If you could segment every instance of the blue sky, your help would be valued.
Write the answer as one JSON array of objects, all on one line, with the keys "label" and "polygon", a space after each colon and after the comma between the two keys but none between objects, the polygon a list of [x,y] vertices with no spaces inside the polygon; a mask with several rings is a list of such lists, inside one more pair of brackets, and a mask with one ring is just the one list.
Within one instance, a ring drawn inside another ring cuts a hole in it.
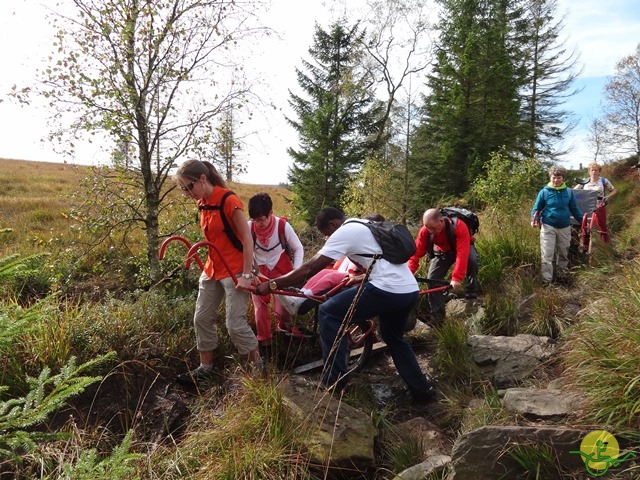
[{"label": "blue sky", "polygon": [[[314,21],[325,25],[333,15],[323,0],[271,0],[272,9],[263,19],[265,23],[281,33],[280,38],[274,36],[260,43],[257,54],[250,63],[250,70],[261,77],[269,86],[265,93],[280,107],[266,115],[257,115],[251,127],[255,132],[243,154],[248,163],[249,172],[239,179],[243,182],[262,184],[284,182],[290,161],[286,149],[297,145],[297,137],[284,120],[284,115],[288,113],[288,89],[297,90],[295,68],[300,66],[312,41]],[[568,49],[575,49],[579,56],[578,63],[583,69],[576,86],[585,88],[564,106],[575,114],[580,126],[566,142],[575,149],[565,159],[565,166],[577,167],[580,162],[585,165],[593,159],[586,145],[586,137],[591,119],[597,115],[603,87],[620,59],[633,53],[640,40],[640,2],[636,0],[614,0],[606,3],[601,0],[558,0],[558,14],[566,12],[564,33]],[[51,32],[45,20],[45,3],[38,0],[5,0],[0,3],[0,63],[3,67],[0,77],[0,101],[13,84],[23,85],[32,82],[35,68],[50,50]],[[5,100],[0,105],[0,157],[62,162],[63,158],[53,154],[50,146],[39,142],[47,133],[46,112],[36,107],[20,108]],[[68,160],[87,165],[108,157],[91,144],[81,148],[78,158]],[[349,0],[349,7],[354,6],[354,0]]]},{"label": "blue sky", "polygon": [[558,0],[559,12],[566,12],[564,32],[567,38],[567,46],[573,49],[580,55],[578,64],[582,67],[582,71],[575,84],[578,89],[582,88],[581,92],[566,102],[565,108],[573,113],[578,121],[578,125],[567,142],[574,150],[564,158],[567,166],[576,167],[581,163],[584,167],[594,158],[588,147],[586,139],[592,119],[598,116],[604,87],[615,71],[615,64],[626,56],[633,54],[640,41],[640,3],[636,0],[615,0],[608,2],[597,0]]}]

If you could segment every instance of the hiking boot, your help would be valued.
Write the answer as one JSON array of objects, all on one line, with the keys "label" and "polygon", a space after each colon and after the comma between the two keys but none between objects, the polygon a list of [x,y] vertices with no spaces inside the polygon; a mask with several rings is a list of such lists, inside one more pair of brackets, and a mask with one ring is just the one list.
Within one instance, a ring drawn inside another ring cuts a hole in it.
[{"label": "hiking boot", "polygon": [[184,385],[191,386],[195,386],[200,385],[205,382],[213,379],[217,374],[212,370],[207,370],[199,366],[197,368],[189,372],[184,373],[177,376],[177,382]]},{"label": "hiking boot", "polygon": [[418,391],[410,391],[410,394],[414,403],[418,403],[421,404],[430,402],[435,398],[436,394],[436,389],[431,383],[426,389]]},{"label": "hiking boot", "polygon": [[445,316],[443,315],[434,315],[430,313],[425,316],[425,318],[420,318],[421,321],[430,327],[435,328],[441,327],[445,322]]},{"label": "hiking boot", "polygon": [[263,357],[261,357],[255,361],[250,363],[249,368],[250,373],[255,376],[261,376],[266,377],[267,373],[267,368],[266,363]]}]

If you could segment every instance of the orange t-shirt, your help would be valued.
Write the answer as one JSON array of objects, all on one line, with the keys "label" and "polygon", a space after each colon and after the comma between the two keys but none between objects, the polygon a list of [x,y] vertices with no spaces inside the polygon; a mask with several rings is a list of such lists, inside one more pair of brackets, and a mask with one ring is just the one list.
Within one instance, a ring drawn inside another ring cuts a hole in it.
[{"label": "orange t-shirt", "polygon": [[[236,249],[225,232],[219,210],[200,210],[200,225],[206,240],[214,244],[219,250],[231,272],[227,268],[214,249],[210,247],[204,270],[208,277],[218,280],[243,272],[244,264],[243,253]],[[242,201],[234,194],[227,197],[224,204],[224,213],[234,232],[240,238],[233,221],[233,214],[237,208],[243,210]],[[201,199],[197,205],[220,205],[221,197],[230,189],[215,186],[211,196],[208,200]]]}]

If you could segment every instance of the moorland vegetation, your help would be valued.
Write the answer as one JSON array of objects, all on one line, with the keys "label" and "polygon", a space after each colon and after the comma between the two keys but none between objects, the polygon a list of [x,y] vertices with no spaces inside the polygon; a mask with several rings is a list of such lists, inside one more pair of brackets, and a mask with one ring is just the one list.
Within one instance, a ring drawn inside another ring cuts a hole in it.
[{"label": "moorland vegetation", "polygon": [[[238,479],[327,478],[326,470],[306,460],[302,439],[308,432],[288,414],[277,385],[286,373],[272,369],[266,379],[241,371],[226,370],[240,379],[233,391],[205,390],[185,397],[190,413],[176,430],[150,433],[150,412],[144,411],[145,399],[159,378],[171,383],[177,371],[196,362],[191,321],[198,267],[184,268],[185,250],[179,247],[168,249],[160,282],[150,282],[145,267],[144,232],[98,236],[99,229],[83,216],[83,206],[91,201],[90,168],[75,165],[0,160],[0,344],[2,359],[0,390],[0,478],[151,479],[195,478]],[[640,441],[640,376],[637,359],[640,355],[638,239],[640,235],[640,195],[637,172],[628,161],[607,165],[602,175],[612,180],[619,192],[608,209],[614,243],[610,246],[596,241],[592,256],[574,261],[571,286],[544,290],[537,278],[539,269],[538,232],[529,226],[529,213],[535,193],[545,182],[544,168],[531,164],[505,170],[496,156],[484,180],[473,185],[468,202],[482,207],[477,247],[481,258],[480,284],[487,315],[472,333],[465,321],[452,321],[425,335],[410,336],[414,343],[426,342],[433,346],[433,368],[443,394],[429,409],[429,416],[454,438],[478,426],[519,421],[496,401],[496,390],[478,375],[465,352],[466,337],[471,333],[506,335],[525,333],[550,336],[566,346],[552,365],[588,401],[588,408],[572,421],[610,431],[621,438]],[[356,390],[343,400],[369,412],[380,431],[380,466],[376,478],[387,478],[420,461],[418,450],[393,432],[393,404],[382,410],[372,405],[365,387]],[[274,199],[276,213],[288,216],[299,232],[308,256],[314,253],[322,239],[293,214],[286,187],[231,184],[244,202],[257,191],[267,191]],[[167,214],[166,224],[174,223],[191,242],[200,239],[194,207],[185,201]],[[568,293],[582,306],[597,305],[579,319],[562,308]],[[522,478],[536,478],[537,461],[524,470]],[[234,355],[228,340],[221,344],[222,355]],[[536,296],[527,309],[517,308],[523,298]],[[115,409],[116,396],[128,399]],[[570,179],[585,172],[570,172]]]}]

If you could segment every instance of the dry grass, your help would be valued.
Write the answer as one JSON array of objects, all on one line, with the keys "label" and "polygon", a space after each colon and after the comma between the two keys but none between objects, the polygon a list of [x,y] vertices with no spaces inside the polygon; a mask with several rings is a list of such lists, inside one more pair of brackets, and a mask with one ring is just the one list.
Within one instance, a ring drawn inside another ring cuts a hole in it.
[{"label": "dry grass", "polygon": [[0,231],[0,257],[15,253],[25,254],[36,245],[62,234],[70,228],[70,221],[66,214],[70,205],[69,194],[75,190],[81,179],[88,174],[88,167],[83,167],[54,163],[0,159]]},{"label": "dry grass", "polygon": [[[70,230],[72,222],[67,215],[72,204],[71,194],[78,191],[81,180],[89,175],[91,167],[57,163],[4,159],[0,159],[0,258],[14,253],[26,254],[38,251],[54,239],[64,237]],[[291,209],[287,198],[291,195],[286,188],[279,186],[242,184],[231,182],[228,186],[233,189],[246,205],[250,197],[259,192],[266,192],[272,197],[276,214],[290,216]]]}]

